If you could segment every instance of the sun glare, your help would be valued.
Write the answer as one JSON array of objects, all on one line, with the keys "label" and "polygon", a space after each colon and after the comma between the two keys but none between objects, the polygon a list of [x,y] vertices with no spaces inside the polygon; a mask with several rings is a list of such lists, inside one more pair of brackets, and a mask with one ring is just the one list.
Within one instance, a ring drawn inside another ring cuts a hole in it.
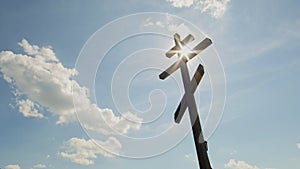
[{"label": "sun glare", "polygon": [[187,55],[191,53],[190,49],[188,47],[184,46],[179,52],[179,56],[182,58],[186,58],[184,59],[188,60],[190,59],[186,56],[189,56]]},{"label": "sun glare", "polygon": [[184,46],[179,52],[181,55],[186,56],[190,53],[190,49],[188,47]]}]

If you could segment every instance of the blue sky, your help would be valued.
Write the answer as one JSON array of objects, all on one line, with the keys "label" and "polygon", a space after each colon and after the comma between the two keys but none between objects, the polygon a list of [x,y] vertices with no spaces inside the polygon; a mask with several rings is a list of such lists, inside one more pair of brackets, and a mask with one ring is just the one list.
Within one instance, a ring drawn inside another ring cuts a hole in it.
[{"label": "blue sky", "polygon": [[[147,97],[150,91],[157,86],[166,91],[165,98],[170,101],[160,119],[148,126],[140,123],[143,118],[133,113],[119,112],[113,101],[110,91],[111,76],[119,61],[124,57],[119,51],[127,55],[137,50],[147,47],[160,47],[166,50],[173,45],[173,41],[159,37],[144,36],[127,40],[114,47],[103,61],[95,80],[95,95],[98,105],[94,104],[80,80],[76,79],[75,73],[81,75],[80,69],[75,70],[76,61],[87,40],[100,28],[119,17],[140,12],[159,12],[179,16],[191,22],[211,38],[222,62],[226,76],[226,103],[222,118],[217,128],[209,138],[209,155],[213,168],[252,169],[261,169],[272,168],[279,169],[290,168],[295,169],[300,167],[300,143],[299,128],[300,114],[299,97],[300,47],[300,13],[299,8],[300,2],[290,0],[286,1],[272,0],[256,1],[218,0],[192,0],[116,1],[112,2],[107,0],[86,2],[75,0],[71,2],[62,0],[52,1],[11,1],[1,2],[0,11],[0,52],[0,87],[1,93],[0,116],[0,167],[8,169],[53,168],[114,168],[198,168],[191,134],[187,135],[180,143],[169,151],[150,158],[136,159],[114,156],[95,145],[74,116],[70,86],[76,86],[80,107],[88,106],[80,112],[87,113],[87,118],[82,121],[84,126],[96,133],[101,145],[121,152],[126,144],[119,135],[145,137],[160,133],[172,124],[172,114],[181,97],[180,92],[170,92],[174,89],[180,90],[173,80],[163,81],[155,81],[158,70],[144,72],[137,76],[130,89],[133,104],[144,111],[149,105]],[[143,64],[158,64],[162,69],[175,61],[161,60],[159,54],[163,56],[164,50],[151,50],[155,56],[141,50],[135,57],[153,58],[152,62],[139,59]],[[202,82],[196,96],[200,105],[210,101],[212,93],[206,90],[207,79]],[[103,125],[103,121],[94,124],[92,113],[104,114],[116,128],[118,134]],[[154,101],[164,97],[158,93],[153,93]],[[151,149],[156,150],[155,145],[148,144],[144,150]],[[199,106],[203,118],[207,108]],[[120,71],[119,77],[125,77],[128,71]],[[140,83],[146,80],[152,81],[153,85]],[[126,118],[134,119],[137,123],[127,122]],[[152,27],[160,27],[160,23],[154,22]],[[124,68],[132,63],[129,57]],[[113,39],[117,32],[106,36]],[[125,30],[126,26],[113,31]],[[132,152],[136,151],[135,147],[129,147]],[[126,110],[126,104],[124,104],[122,110]],[[70,81],[74,76],[76,81]],[[145,18],[145,23],[150,21]],[[132,21],[128,25],[136,22]]]}]

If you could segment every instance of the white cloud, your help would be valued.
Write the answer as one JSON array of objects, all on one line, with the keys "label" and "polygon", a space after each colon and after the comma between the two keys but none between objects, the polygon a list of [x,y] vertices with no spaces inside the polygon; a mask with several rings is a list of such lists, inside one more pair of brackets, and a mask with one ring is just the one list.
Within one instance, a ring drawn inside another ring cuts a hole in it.
[{"label": "white cloud", "polygon": [[[140,129],[141,123],[137,123],[134,121],[140,121],[142,120],[131,113],[127,112],[128,113],[123,113],[123,117],[119,117],[115,116],[111,109],[102,109],[98,108],[95,104],[92,104],[89,108],[89,109],[85,111],[81,111],[78,113],[80,117],[80,121],[85,128],[89,130],[96,131],[102,134],[109,135],[109,134],[113,134],[116,132],[121,134],[125,134],[126,133],[131,129],[136,130]],[[126,119],[130,119],[130,121],[128,120]]]},{"label": "white cloud", "polygon": [[32,167],[34,168],[39,168],[37,169],[46,168],[46,165],[42,164],[37,164]]},{"label": "white cloud", "polygon": [[[11,51],[4,51],[0,52],[0,71],[7,82],[12,85],[17,98],[17,105],[20,112],[26,117],[46,118],[44,112],[38,110],[46,110],[52,115],[58,117],[57,124],[63,124],[72,122],[76,120],[74,105],[75,103],[79,109],[76,109],[78,116],[81,116],[80,122],[86,129],[95,131],[100,134],[111,135],[125,134],[131,130],[136,130],[140,129],[142,119],[129,112],[123,114],[123,116],[116,116],[111,109],[102,109],[90,101],[87,88],[78,84],[78,82],[71,79],[78,73],[75,69],[71,69],[64,67],[57,58],[51,47],[40,47],[29,44],[24,38],[19,44],[23,47],[25,54],[16,54]],[[111,156],[110,154],[100,149],[96,145],[92,146],[94,150],[87,148],[91,147],[91,141],[87,141],[73,138],[68,142],[73,149],[67,149],[76,151],[75,154],[61,153],[61,157],[72,158],[74,162],[86,164],[93,163],[86,158],[96,158],[97,153],[106,156]],[[107,141],[98,143],[101,145],[107,146],[113,150],[120,148],[120,143],[114,138],[110,137]],[[76,97],[77,102],[73,102],[73,97]],[[84,155],[81,153],[89,153]]]},{"label": "white cloud", "polygon": [[110,137],[107,141],[103,142],[98,140],[88,140],[76,138],[72,138],[66,142],[64,149],[67,151],[63,152],[60,152],[59,155],[65,158],[69,158],[72,162],[83,165],[91,165],[95,163],[92,159],[98,158],[97,157],[97,155],[100,154],[106,157],[113,157],[114,155],[103,149],[100,147],[105,147],[105,149],[112,150],[116,152],[120,151],[121,147],[121,145],[119,141],[115,138],[114,137]]},{"label": "white cloud", "polygon": [[5,169],[20,169],[20,166],[18,165],[9,165],[5,166]]},{"label": "white cloud", "polygon": [[24,38],[20,44],[28,55],[16,54],[10,51],[2,51],[0,54],[0,71],[11,81],[5,80],[16,87],[17,91],[16,90],[17,95],[25,95],[30,101],[25,102],[21,101],[19,105],[20,106],[24,105],[25,103],[34,102],[46,108],[50,112],[59,116],[59,119],[65,119],[65,121],[60,120],[56,123],[65,123],[74,120],[74,113],[72,99],[72,91],[71,89],[72,83],[77,83],[69,79],[78,73],[75,70],[66,68],[59,62],[51,48],[40,48],[34,45],[30,45]]},{"label": "white cloud", "polygon": [[[0,70],[4,75],[7,82],[15,86],[16,90],[17,96],[24,96],[29,99],[23,100],[18,100],[17,104],[21,113],[26,117],[31,117],[44,118],[43,114],[38,112],[38,107],[40,106],[46,109],[54,115],[58,116],[57,124],[69,123],[76,119],[73,103],[73,97],[80,98],[80,102],[76,103],[81,110],[76,110],[78,114],[84,115],[84,119],[81,120],[82,124],[89,129],[96,131],[102,134],[116,134],[116,131],[122,134],[127,133],[130,129],[139,130],[141,123],[141,119],[137,117],[133,114],[128,112],[123,115],[134,120],[136,123],[126,120],[126,118],[115,116],[111,109],[101,109],[95,104],[91,103],[88,94],[88,89],[79,85],[77,81],[70,79],[77,74],[77,70],[73,69],[65,68],[59,61],[51,48],[43,47],[41,48],[35,45],[30,45],[24,38],[19,44],[21,45],[27,55],[15,54],[10,51],[2,51],[0,54]],[[115,130],[111,130],[113,126]]]},{"label": "white cloud", "polygon": [[153,26],[157,26],[163,28],[166,26],[160,21],[157,21],[155,22],[150,19],[152,18],[147,18],[144,24],[142,25],[145,27]]},{"label": "white cloud", "polygon": [[3,77],[4,80],[9,83],[13,83],[13,80],[9,77],[4,74]]},{"label": "white cloud", "polygon": [[212,17],[217,19],[222,17],[226,11],[227,10],[228,2],[229,4],[230,0],[167,0],[167,2],[171,2],[173,7],[179,8],[188,7],[195,7],[193,8],[198,9],[203,13],[207,13],[212,16]]},{"label": "white cloud", "polygon": [[187,34],[191,32],[189,28],[183,23],[175,23],[172,18],[167,13],[165,18],[161,18],[158,20],[151,18],[147,18],[142,25],[144,27],[149,27],[154,28],[165,29],[171,32],[176,32],[180,34]]},{"label": "white cloud", "polygon": [[237,169],[260,169],[256,166],[253,166],[249,164],[244,161],[235,161],[234,159],[230,159],[228,163],[224,165],[226,168]]},{"label": "white cloud", "polygon": [[193,3],[194,0],[167,0],[167,2],[171,2],[173,4],[171,5],[177,8],[188,7],[190,7],[192,4],[193,6],[194,1]]},{"label": "white cloud", "polygon": [[300,149],[300,143],[296,143],[298,144],[295,146],[299,147],[297,148]]},{"label": "white cloud", "polygon": [[199,2],[198,0],[198,5],[199,6],[195,7],[201,10],[201,12],[205,12],[209,13],[212,17],[217,18],[221,18],[223,16],[227,9],[227,6],[230,0],[200,0]]},{"label": "white cloud", "polygon": [[193,163],[197,163],[197,161],[194,155],[192,154],[187,154],[183,156],[185,157],[185,158],[193,162]]},{"label": "white cloud", "polygon": [[43,47],[41,48],[35,45],[33,45],[29,44],[27,40],[23,39],[20,43],[18,43],[22,48],[23,46],[24,51],[29,55],[34,55],[38,57],[42,57],[43,60],[48,61],[52,61],[59,62],[59,61],[55,55],[55,54],[51,48],[51,46],[47,47]]},{"label": "white cloud", "polygon": [[40,113],[38,113],[38,109],[37,108],[35,108],[39,106],[33,103],[33,102],[28,99],[24,100],[17,100],[17,104],[19,107],[19,112],[22,113],[25,117],[29,117],[44,118],[44,115]]}]

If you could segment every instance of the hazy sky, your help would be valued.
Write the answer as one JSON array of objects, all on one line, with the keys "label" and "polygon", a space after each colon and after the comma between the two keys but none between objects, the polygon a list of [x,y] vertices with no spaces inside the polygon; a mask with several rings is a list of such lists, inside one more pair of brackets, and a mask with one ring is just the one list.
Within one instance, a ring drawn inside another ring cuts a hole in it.
[{"label": "hazy sky", "polygon": [[[208,35],[213,41],[213,46],[202,54],[203,59],[192,61],[190,68],[194,69],[200,61],[207,71],[195,95],[203,126],[209,116],[209,102],[222,96],[219,89],[209,87],[215,84],[219,87],[226,82],[226,101],[224,111],[210,115],[215,119],[221,118],[220,122],[213,125],[217,130],[204,129],[208,138],[209,156],[213,169],[234,169],[296,169],[300,167],[300,113],[300,94],[299,85],[300,61],[299,57],[300,47],[300,2],[295,0],[280,1],[276,0],[253,1],[223,0],[164,0],[142,1],[133,0],[123,1],[96,0],[86,1],[75,0],[71,2],[62,0],[52,1],[11,1],[1,2],[0,9],[0,77],[1,102],[0,107],[0,168],[10,169],[53,168],[61,169],[68,168],[78,169],[85,168],[95,169],[170,168],[198,168],[192,135],[186,132],[187,125],[174,125],[173,113],[181,98],[183,90],[178,71],[173,77],[165,81],[158,80],[158,74],[165,68],[174,62],[177,58],[169,59],[164,57],[164,51],[173,46],[172,36],[174,32],[192,33],[196,36],[195,44]],[[159,12],[119,21],[124,23],[115,26],[110,22],[124,16],[143,12]],[[141,32],[145,34],[122,39],[118,37],[125,32]],[[100,65],[92,59],[102,57],[101,52],[105,52],[110,45],[119,40],[105,55]],[[149,142],[129,142],[130,138],[147,138]],[[137,159],[123,156],[138,156],[144,153],[154,157]],[[222,81],[221,74],[216,73],[217,68],[224,69],[226,81]],[[166,132],[167,134],[155,141],[148,139]],[[218,52],[223,67],[214,59]],[[189,21],[192,25],[174,16],[178,16]],[[196,31],[195,27],[201,30],[203,34]],[[152,69],[142,70],[144,66]],[[94,65],[96,72],[91,72]],[[129,96],[130,102],[124,101]],[[216,106],[223,109],[222,104]],[[97,145],[91,139],[96,139]],[[159,35],[152,32],[164,33]],[[157,117],[156,121],[150,121]]]}]

